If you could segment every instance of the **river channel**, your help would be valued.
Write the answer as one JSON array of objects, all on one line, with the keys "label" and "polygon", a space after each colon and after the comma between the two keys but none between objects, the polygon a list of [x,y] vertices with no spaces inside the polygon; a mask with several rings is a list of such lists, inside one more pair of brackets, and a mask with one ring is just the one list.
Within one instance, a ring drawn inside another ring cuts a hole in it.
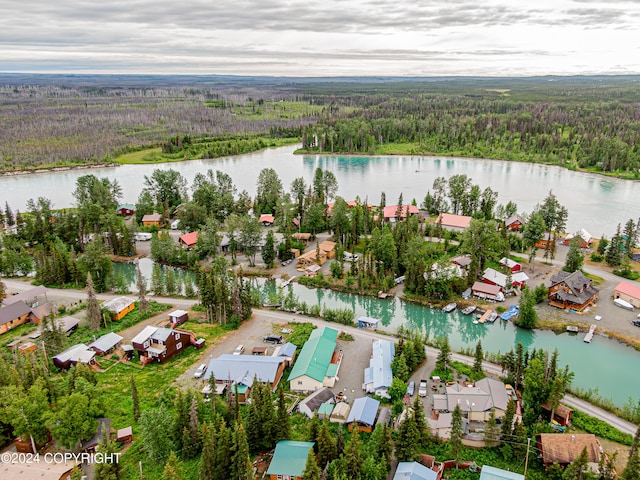
[{"label": "river channel", "polygon": [[[583,342],[584,334],[555,333],[541,330],[531,331],[517,328],[510,322],[498,320],[493,324],[472,324],[472,316],[465,316],[457,310],[448,315],[438,310],[402,301],[394,297],[383,300],[373,297],[362,296],[323,289],[312,289],[293,282],[288,287],[299,300],[323,308],[347,308],[354,311],[357,316],[367,316],[380,319],[383,325],[380,330],[395,332],[401,325],[427,334],[430,339],[447,335],[451,346],[456,351],[474,348],[479,339],[485,352],[504,353],[516,347],[519,341],[526,348],[546,349],[550,352],[557,348],[561,367],[567,363],[575,374],[573,388],[598,390],[600,397],[611,399],[615,405],[622,406],[631,396],[636,403],[640,396],[640,384],[635,376],[640,369],[640,353],[613,340],[597,335],[589,345]],[[129,280],[131,291],[135,291],[135,266],[131,264],[116,264],[116,272]],[[253,284],[261,291],[263,301],[267,301],[269,294],[276,288],[275,283],[264,279],[252,279]],[[148,280],[151,276],[153,262],[149,259],[140,259],[141,272]],[[191,275],[190,273],[175,269],[178,276]]]},{"label": "river channel", "polygon": [[490,187],[499,193],[499,202],[516,201],[521,212],[529,212],[551,189],[559,200],[569,211],[567,230],[573,232],[585,227],[593,236],[612,236],[618,223],[624,224],[630,217],[637,221],[640,211],[640,183],[573,171],[553,166],[482,159],[418,156],[359,156],[293,155],[296,146],[288,146],[232,157],[152,165],[128,165],[6,176],[0,177],[0,191],[4,192],[4,198],[0,197],[0,206],[7,200],[13,210],[25,211],[27,200],[41,196],[51,199],[56,209],[74,205],[72,194],[78,177],[88,174],[117,180],[122,188],[124,202],[134,203],[143,187],[144,175],[148,175],[156,168],[178,170],[187,180],[189,186],[197,173],[204,173],[209,169],[220,170],[230,175],[239,191],[246,190],[253,196],[258,175],[262,168],[276,169],[286,191],[294,178],[302,176],[310,183],[317,166],[335,173],[339,186],[338,194],[349,201],[357,196],[374,204],[379,203],[381,192],[385,191],[387,204],[394,204],[402,191],[405,204],[415,197],[419,205],[436,177],[466,174],[483,188]]}]

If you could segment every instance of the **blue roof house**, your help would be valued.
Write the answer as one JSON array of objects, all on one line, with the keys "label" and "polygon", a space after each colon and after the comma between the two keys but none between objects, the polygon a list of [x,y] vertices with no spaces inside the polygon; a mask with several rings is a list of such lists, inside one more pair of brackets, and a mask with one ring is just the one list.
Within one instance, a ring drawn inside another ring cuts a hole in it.
[{"label": "blue roof house", "polygon": [[346,422],[350,432],[355,426],[359,431],[372,432],[380,403],[379,401],[369,397],[362,397],[355,400],[349,414]]},{"label": "blue roof house", "polygon": [[480,480],[523,480],[525,479],[524,475],[494,467],[485,464],[482,468],[480,476]]},{"label": "blue roof house", "polygon": [[395,474],[393,480],[437,480],[437,473],[423,465],[414,461],[415,462],[402,462],[398,463],[397,469]]},{"label": "blue roof house", "polygon": [[393,375],[391,365],[394,355],[395,347],[393,342],[386,340],[373,340],[373,352],[370,361],[370,366],[364,370],[364,388],[367,393],[376,395],[385,398],[389,398],[388,389],[392,383]]},{"label": "blue roof house", "polygon": [[266,474],[270,480],[280,480],[284,479],[297,480],[301,480],[306,464],[309,451],[313,446],[314,442],[307,442],[286,440],[280,440],[277,444],[270,464]]}]

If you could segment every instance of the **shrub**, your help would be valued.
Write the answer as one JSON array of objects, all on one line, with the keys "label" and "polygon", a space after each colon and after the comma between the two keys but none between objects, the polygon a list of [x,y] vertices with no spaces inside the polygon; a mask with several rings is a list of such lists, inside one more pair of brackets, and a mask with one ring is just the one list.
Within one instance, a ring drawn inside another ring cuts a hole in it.
[{"label": "shrub", "polygon": [[590,260],[594,262],[602,262],[603,260],[603,256],[598,253],[594,252],[590,255]]}]

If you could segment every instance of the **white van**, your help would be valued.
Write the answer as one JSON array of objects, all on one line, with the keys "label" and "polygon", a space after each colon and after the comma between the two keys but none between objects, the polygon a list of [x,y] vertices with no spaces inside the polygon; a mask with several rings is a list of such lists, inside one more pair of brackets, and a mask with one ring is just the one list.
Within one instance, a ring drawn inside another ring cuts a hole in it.
[{"label": "white van", "polygon": [[142,232],[138,232],[134,234],[134,240],[137,241],[150,241],[152,237],[152,233]]}]

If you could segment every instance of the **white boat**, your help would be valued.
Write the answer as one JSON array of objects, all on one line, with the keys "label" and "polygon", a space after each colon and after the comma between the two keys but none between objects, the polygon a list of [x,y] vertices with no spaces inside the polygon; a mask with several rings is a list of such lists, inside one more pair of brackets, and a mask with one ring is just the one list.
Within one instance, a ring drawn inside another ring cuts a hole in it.
[{"label": "white boat", "polygon": [[473,313],[476,309],[477,307],[473,305],[471,305],[462,310],[462,313],[465,315],[469,315]]},{"label": "white boat", "polygon": [[617,306],[628,310],[633,311],[634,307],[632,304],[626,301],[619,298],[616,298],[613,303]]},{"label": "white boat", "polygon": [[454,302],[448,304],[442,309],[444,313],[449,313],[451,312],[457,308],[457,304]]},{"label": "white boat", "polygon": [[498,318],[498,314],[495,312],[491,312],[489,316],[486,321],[490,323],[493,323]]}]

